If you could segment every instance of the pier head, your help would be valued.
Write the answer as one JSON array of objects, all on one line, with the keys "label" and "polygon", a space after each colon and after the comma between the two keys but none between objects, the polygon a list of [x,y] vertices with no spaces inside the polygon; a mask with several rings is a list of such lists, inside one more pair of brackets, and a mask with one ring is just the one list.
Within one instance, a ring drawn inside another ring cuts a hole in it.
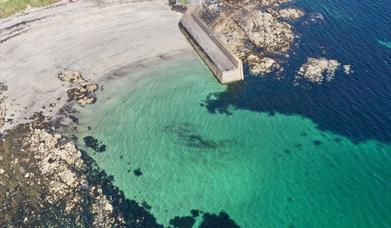
[{"label": "pier head", "polygon": [[199,15],[200,15],[201,6],[191,6],[184,14],[179,23],[180,28],[196,52],[213,73],[220,83],[224,84],[233,82],[243,80],[243,70],[242,61],[226,47],[226,46],[211,30]]}]

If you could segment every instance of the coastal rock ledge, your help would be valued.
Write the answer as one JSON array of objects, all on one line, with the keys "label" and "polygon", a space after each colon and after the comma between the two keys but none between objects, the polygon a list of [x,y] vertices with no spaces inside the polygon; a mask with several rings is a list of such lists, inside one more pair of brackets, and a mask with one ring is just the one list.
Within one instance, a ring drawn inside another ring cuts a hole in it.
[{"label": "coastal rock ledge", "polygon": [[19,226],[32,227],[64,226],[89,227],[123,227],[127,226],[136,227],[160,227],[153,216],[135,201],[126,199],[122,192],[112,185],[112,178],[97,168],[93,160],[83,151],[77,148],[74,142],[55,132],[54,127],[47,123],[43,122],[44,117],[36,113],[33,122],[19,125],[2,136],[0,144],[0,162],[1,166],[0,175],[0,198],[1,202],[0,213],[0,224],[8,227]]}]

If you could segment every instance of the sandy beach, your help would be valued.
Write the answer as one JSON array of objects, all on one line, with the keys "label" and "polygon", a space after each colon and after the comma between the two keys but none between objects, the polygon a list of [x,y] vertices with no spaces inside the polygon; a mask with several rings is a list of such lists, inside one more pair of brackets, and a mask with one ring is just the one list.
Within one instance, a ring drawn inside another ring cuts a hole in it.
[{"label": "sandy beach", "polygon": [[155,1],[78,1],[74,2],[62,1],[54,5],[33,10],[26,14],[13,16],[2,20],[0,27],[1,54],[0,59],[0,81],[9,88],[1,95],[5,98],[2,105],[5,110],[5,124],[1,130],[3,131],[26,121],[33,113],[42,111],[45,116],[54,116],[67,101],[66,91],[71,87],[57,78],[57,74],[64,69],[81,72],[84,78],[90,82],[100,84],[104,79],[120,76],[132,71],[133,66],[147,66],[147,62],[153,62],[168,56],[192,50],[176,25],[182,15],[170,10],[165,0]]}]

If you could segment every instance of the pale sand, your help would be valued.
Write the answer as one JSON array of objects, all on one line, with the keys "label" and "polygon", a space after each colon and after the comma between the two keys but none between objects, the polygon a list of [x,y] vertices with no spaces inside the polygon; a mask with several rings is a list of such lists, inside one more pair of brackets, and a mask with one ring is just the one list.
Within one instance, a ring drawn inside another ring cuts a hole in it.
[{"label": "pale sand", "polygon": [[[148,68],[147,63],[165,56],[191,51],[191,47],[186,41],[177,26],[181,14],[171,11],[166,0],[144,1],[105,1],[80,1],[72,3],[61,2],[54,6],[36,10],[26,15],[13,17],[1,21],[0,28],[1,51],[0,60],[0,82],[5,82],[9,90],[3,95],[7,97],[4,104],[7,110],[6,118],[13,118],[13,123],[6,123],[2,130],[8,129],[19,123],[23,122],[35,112],[44,111],[45,116],[53,116],[66,103],[66,90],[70,88],[57,78],[57,74],[60,69],[65,68],[82,72],[83,76],[91,82],[99,83],[107,77],[112,77],[114,71],[120,74],[133,75],[125,71],[131,71],[133,66],[144,65]],[[58,103],[52,108],[48,107],[48,103]],[[24,22],[29,22],[25,24],[17,25]],[[57,101],[60,96],[61,100]],[[42,109],[45,104],[46,108]]]}]

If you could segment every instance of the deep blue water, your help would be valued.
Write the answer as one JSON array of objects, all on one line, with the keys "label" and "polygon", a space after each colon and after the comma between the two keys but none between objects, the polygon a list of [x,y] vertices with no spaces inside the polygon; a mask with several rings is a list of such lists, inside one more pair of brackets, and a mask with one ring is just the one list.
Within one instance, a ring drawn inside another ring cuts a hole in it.
[{"label": "deep blue water", "polygon": [[[297,114],[311,119],[318,125],[319,129],[333,132],[347,137],[356,143],[373,139],[387,143],[391,143],[391,49],[382,44],[378,40],[391,41],[391,2],[387,0],[365,0],[361,1],[345,0],[341,1],[335,0],[302,0],[292,4],[297,7],[303,9],[307,15],[295,24],[296,33],[300,36],[296,41],[284,66],[285,70],[284,77],[278,80],[272,75],[265,77],[254,77],[248,75],[244,82],[229,86],[228,90],[224,92],[219,92],[207,97],[204,104],[211,113],[220,112],[227,113],[227,107],[232,106],[238,109],[250,110],[255,112],[280,113],[288,115],[293,115]],[[307,57],[322,57],[330,59],[336,59],[342,64],[350,64],[353,71],[350,75],[344,74],[342,68],[337,72],[334,80],[318,85],[308,83],[294,86],[294,76],[300,66],[306,62]]]}]

